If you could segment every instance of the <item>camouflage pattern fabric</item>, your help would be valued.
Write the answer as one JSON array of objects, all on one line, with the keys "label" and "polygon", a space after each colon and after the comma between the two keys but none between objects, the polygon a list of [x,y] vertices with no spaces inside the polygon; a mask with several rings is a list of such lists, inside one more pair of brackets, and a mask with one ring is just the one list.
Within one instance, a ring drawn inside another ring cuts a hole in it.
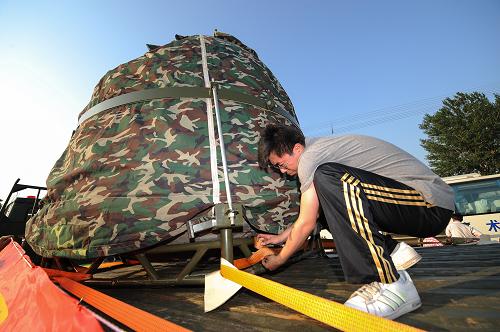
[{"label": "camouflage pattern fabric", "polygon": [[[169,241],[186,230],[185,223],[191,219],[210,217],[213,204],[213,189],[210,166],[206,98],[164,98],[131,103],[104,111],[83,121],[75,131],[66,149],[54,166],[47,179],[48,190],[42,209],[27,223],[26,238],[37,254],[47,257],[57,256],[80,259],[93,258],[129,252]],[[272,233],[280,232],[297,217],[299,198],[296,181],[290,181],[273,172],[266,172],[259,169],[257,161],[257,146],[260,130],[270,122],[291,124],[286,118],[259,107],[230,100],[220,100],[222,130],[225,144],[233,203],[244,205],[247,220],[254,229]],[[81,113],[108,99],[131,92],[164,87],[204,87],[201,50],[199,35],[179,39],[151,51],[108,72],[95,87],[90,103]],[[224,38],[205,36],[209,74],[219,85],[220,89],[228,89],[272,101],[297,119],[292,104],[284,90],[270,71],[258,58],[254,51]],[[218,154],[221,201],[226,202],[222,165]]]}]

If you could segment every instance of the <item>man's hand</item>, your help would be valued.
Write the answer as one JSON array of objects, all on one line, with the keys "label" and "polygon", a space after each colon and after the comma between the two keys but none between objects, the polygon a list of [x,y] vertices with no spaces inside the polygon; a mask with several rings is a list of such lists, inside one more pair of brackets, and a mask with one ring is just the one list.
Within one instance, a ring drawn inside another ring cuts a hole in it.
[{"label": "man's hand", "polygon": [[262,265],[267,269],[271,271],[275,270],[276,269],[282,265],[285,261],[281,259],[282,258],[278,255],[268,255],[270,256],[266,256],[262,261]]},{"label": "man's hand", "polygon": [[264,246],[271,244],[281,244],[283,241],[281,236],[280,235],[266,234],[258,234],[257,236],[257,240],[259,245]]}]

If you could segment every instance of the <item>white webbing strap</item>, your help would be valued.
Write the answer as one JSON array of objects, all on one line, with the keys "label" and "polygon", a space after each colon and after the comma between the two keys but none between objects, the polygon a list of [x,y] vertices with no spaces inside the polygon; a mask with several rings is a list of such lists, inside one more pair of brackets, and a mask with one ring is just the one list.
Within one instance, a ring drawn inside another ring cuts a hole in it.
[{"label": "white webbing strap", "polygon": [[223,137],[221,120],[220,115],[219,104],[217,92],[217,89],[214,85],[212,88],[214,101],[216,118],[217,124],[218,134],[220,146],[224,177],[226,193],[227,202],[229,207],[230,214],[229,214],[231,225],[234,225],[234,215],[232,203],[232,199],[230,187],[229,182],[227,162],[225,150],[225,145]]},{"label": "white webbing strap", "polygon": [[[210,148],[210,156],[211,172],[213,187],[213,203],[216,204],[220,203],[220,184],[218,176],[217,153],[216,147],[215,130],[213,117],[213,113],[212,98],[206,98],[207,112],[207,118],[208,132]],[[207,56],[204,39],[203,35],[200,35],[200,41],[202,56],[202,64],[205,87],[210,88],[210,80],[208,70]]]}]

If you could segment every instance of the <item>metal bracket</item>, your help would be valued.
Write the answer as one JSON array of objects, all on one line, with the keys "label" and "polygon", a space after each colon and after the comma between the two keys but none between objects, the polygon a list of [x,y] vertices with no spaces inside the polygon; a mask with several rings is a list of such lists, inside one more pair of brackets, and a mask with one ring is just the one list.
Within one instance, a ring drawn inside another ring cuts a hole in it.
[{"label": "metal bracket", "polygon": [[228,204],[221,204],[223,203],[214,205],[215,213],[215,224],[214,229],[224,229],[228,228],[241,227],[243,224],[243,208],[241,204],[233,204],[233,210],[230,210],[227,205]]},{"label": "metal bracket", "polygon": [[208,230],[209,229],[213,230],[217,230],[243,226],[243,207],[239,204],[235,204],[232,211],[230,211],[227,204],[221,203],[217,204],[213,207],[215,218],[202,222],[196,223],[196,220],[190,220],[186,223],[189,238],[194,239],[197,233]]},{"label": "metal bracket", "polygon": [[194,224],[195,220],[190,220],[186,223],[188,235],[190,239],[194,239],[197,233],[204,231],[208,229],[212,229],[215,225],[215,219],[212,219],[207,221],[199,223]]}]

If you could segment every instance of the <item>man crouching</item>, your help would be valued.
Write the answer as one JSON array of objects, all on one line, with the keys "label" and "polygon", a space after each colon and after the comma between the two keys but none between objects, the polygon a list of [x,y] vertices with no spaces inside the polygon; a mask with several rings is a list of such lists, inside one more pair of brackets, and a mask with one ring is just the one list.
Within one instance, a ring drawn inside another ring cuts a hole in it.
[{"label": "man crouching", "polygon": [[421,306],[420,297],[406,269],[419,261],[421,257],[407,244],[397,242],[383,232],[422,237],[435,236],[445,229],[454,208],[453,190],[424,164],[408,153],[389,143],[372,137],[357,135],[333,136],[321,138],[305,138],[297,127],[270,124],[262,132],[259,144],[259,165],[264,168],[270,167],[289,176],[298,176],[301,192],[300,213],[294,224],[279,235],[257,235],[262,244],[277,244],[286,242],[279,255],[268,255],[263,261],[263,265],[270,270],[276,269],[298,250],[316,226],[318,211],[322,210],[333,237],[346,280],[353,283],[366,283],[346,301],[345,305],[389,319],[394,319]]}]

